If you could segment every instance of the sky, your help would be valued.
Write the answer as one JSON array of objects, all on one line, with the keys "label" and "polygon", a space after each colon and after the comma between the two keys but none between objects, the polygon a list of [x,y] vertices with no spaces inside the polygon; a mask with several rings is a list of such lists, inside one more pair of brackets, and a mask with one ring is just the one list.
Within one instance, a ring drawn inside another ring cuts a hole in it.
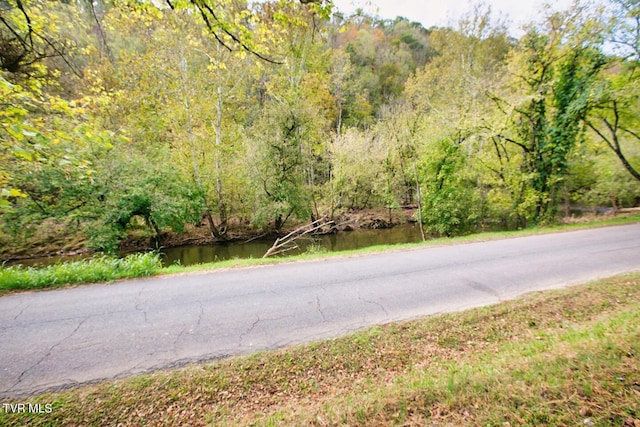
[{"label": "sky", "polygon": [[[424,27],[428,28],[432,26],[456,26],[459,17],[472,8],[469,1],[438,0],[334,0],[335,7],[341,12],[350,13],[361,7],[365,12],[388,19],[393,19],[398,16],[402,16],[412,21],[417,21],[422,23]],[[494,14],[502,13],[510,18],[510,31],[514,37],[521,34],[521,28],[524,23],[533,21],[540,17],[543,10],[543,3],[549,3],[557,10],[565,9],[571,4],[571,0],[483,0],[486,4],[490,5]]]}]

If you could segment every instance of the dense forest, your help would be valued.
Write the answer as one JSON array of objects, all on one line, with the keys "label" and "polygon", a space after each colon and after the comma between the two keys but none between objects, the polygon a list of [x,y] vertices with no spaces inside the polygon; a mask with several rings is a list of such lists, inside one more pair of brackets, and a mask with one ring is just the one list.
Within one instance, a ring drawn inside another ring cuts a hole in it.
[{"label": "dense forest", "polygon": [[640,202],[640,5],[638,0],[576,1],[569,10],[549,11],[540,22],[529,24],[520,38],[510,36],[506,22],[479,3],[452,28],[427,28],[403,18],[384,20],[360,12],[347,17],[326,1],[273,0],[262,2],[239,0],[204,0],[155,2],[147,0],[0,0],[0,240],[9,246],[44,227],[54,227],[67,236],[81,235],[89,248],[113,252],[132,229],[144,228],[150,236],[196,224],[207,228],[214,240],[224,240],[235,227],[252,227],[257,233],[352,210],[413,207],[427,234],[452,236],[495,225],[512,229],[552,222],[576,206],[637,206]]}]

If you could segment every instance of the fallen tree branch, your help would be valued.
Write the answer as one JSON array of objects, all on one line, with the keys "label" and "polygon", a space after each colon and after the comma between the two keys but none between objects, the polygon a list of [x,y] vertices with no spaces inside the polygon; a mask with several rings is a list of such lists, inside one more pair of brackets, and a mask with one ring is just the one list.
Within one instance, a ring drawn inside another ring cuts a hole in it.
[{"label": "fallen tree branch", "polygon": [[293,250],[299,248],[295,241],[306,235],[314,232],[330,225],[335,225],[334,221],[327,220],[326,216],[296,229],[285,236],[276,240],[273,245],[265,254],[262,258],[265,258]]}]

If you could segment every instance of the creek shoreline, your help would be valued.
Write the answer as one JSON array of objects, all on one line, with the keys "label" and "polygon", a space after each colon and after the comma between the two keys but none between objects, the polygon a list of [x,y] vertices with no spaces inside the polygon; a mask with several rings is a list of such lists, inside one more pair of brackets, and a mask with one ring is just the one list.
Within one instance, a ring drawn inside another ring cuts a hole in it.
[{"label": "creek shoreline", "polygon": [[[249,224],[236,221],[228,232],[228,239],[223,241],[216,240],[211,234],[206,223],[196,225],[185,225],[185,232],[162,231],[157,239],[146,230],[134,230],[120,243],[119,254],[125,255],[137,252],[165,249],[188,245],[200,246],[221,245],[244,243],[259,239],[277,239],[305,224],[303,221],[292,222],[278,232],[274,230],[264,231],[253,227]],[[98,252],[85,248],[86,238],[79,233],[69,233],[62,224],[50,222],[45,224],[30,238],[18,243],[11,241],[5,236],[0,235],[0,265],[33,264],[34,261],[48,259],[46,263],[57,262],[56,258],[65,259],[86,258]],[[360,230],[388,229],[403,225],[416,223],[415,217],[416,207],[409,207],[394,209],[371,209],[347,211],[335,216],[335,228],[330,231],[324,230],[320,234],[342,233]],[[560,223],[568,224],[575,223],[589,223],[603,218],[629,214],[640,214],[640,207],[602,210],[586,210],[580,215],[559,219]]]},{"label": "creek shoreline", "polygon": [[[211,245],[221,245],[246,242],[257,239],[275,239],[291,232],[306,223],[299,221],[292,222],[278,232],[274,230],[260,230],[247,223],[233,223],[227,234],[227,240],[218,240],[214,238],[205,222],[197,225],[186,224],[184,232],[162,231],[159,236],[152,236],[145,230],[136,230],[121,242],[118,253],[123,254],[188,245],[206,246]],[[36,233],[32,238],[25,241],[21,248],[14,245],[6,246],[7,250],[0,254],[0,266],[46,258],[73,257],[83,258],[98,253],[85,247],[86,240],[82,236],[65,234],[60,224],[49,224],[41,234]],[[380,209],[370,209],[349,211],[334,217],[335,226],[330,230],[322,230],[323,234],[340,233],[364,229],[385,229],[416,222],[414,218],[416,207],[404,207],[396,210]]]}]

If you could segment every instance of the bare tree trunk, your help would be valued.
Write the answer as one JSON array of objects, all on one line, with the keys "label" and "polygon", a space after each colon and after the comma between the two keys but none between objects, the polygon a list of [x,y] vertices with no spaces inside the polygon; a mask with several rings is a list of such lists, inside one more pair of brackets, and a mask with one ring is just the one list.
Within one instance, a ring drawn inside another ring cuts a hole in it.
[{"label": "bare tree trunk", "polygon": [[423,224],[422,211],[422,202],[421,189],[418,176],[417,169],[417,162],[415,158],[413,160],[413,165],[415,177],[416,188],[416,192],[418,207],[418,218],[421,235],[423,241],[425,241],[426,237]]},{"label": "bare tree trunk", "polygon": [[207,207],[207,209],[205,213],[205,217],[212,235],[216,240],[224,240],[224,236],[222,234],[216,226],[210,211]]},{"label": "bare tree trunk", "polygon": [[[223,101],[221,84],[219,83],[217,88],[216,117],[214,127],[216,138],[215,143],[216,147],[215,154],[216,193],[217,197],[218,213],[220,218],[221,224],[226,224],[227,220],[227,216],[226,207],[224,202],[221,167],[220,153],[222,145],[222,125]],[[220,77],[218,79],[220,82]]]},{"label": "bare tree trunk", "polygon": [[339,100],[338,103],[338,114],[336,128],[337,137],[340,138],[341,134],[342,120],[342,115],[343,109],[341,100]]},{"label": "bare tree trunk", "polygon": [[[98,39],[98,43],[101,56],[105,54],[107,58],[112,66],[116,64],[115,63],[112,52],[108,43],[106,35],[102,23],[102,17],[104,13],[104,8],[105,6],[103,2],[96,2],[94,5],[94,0],[86,0],[90,13],[95,23],[95,31]],[[96,4],[99,6],[100,11],[96,11]]]},{"label": "bare tree trunk", "polygon": [[616,215],[619,213],[620,208],[619,204],[618,197],[614,195],[614,196],[611,197],[612,202],[613,214]]},{"label": "bare tree trunk", "polygon": [[563,187],[564,208],[565,212],[565,218],[567,218],[571,217],[571,208],[570,197],[568,189],[566,183],[565,183]]}]

